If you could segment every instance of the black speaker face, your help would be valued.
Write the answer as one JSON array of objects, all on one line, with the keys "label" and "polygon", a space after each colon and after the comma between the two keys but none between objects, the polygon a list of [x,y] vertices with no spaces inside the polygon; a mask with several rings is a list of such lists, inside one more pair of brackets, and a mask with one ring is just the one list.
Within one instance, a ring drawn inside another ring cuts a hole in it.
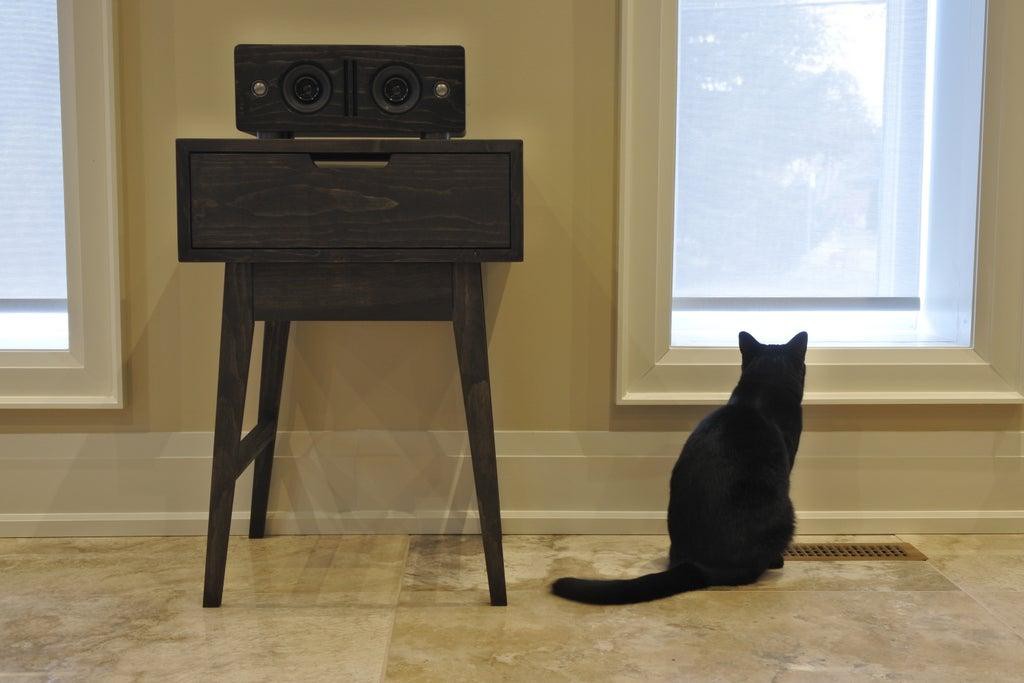
[{"label": "black speaker face", "polygon": [[239,130],[250,133],[291,133],[297,136],[345,136],[368,137],[401,136],[463,136],[465,132],[465,58],[462,46],[352,46],[308,45],[238,45],[235,49],[236,121]]},{"label": "black speaker face", "polygon": [[293,111],[304,114],[311,114],[320,110],[329,103],[332,92],[332,85],[329,76],[318,66],[311,64],[300,64],[291,68],[283,77],[281,90],[284,100]]},{"label": "black speaker face", "polygon": [[371,91],[375,102],[380,109],[391,114],[400,114],[409,111],[419,102],[421,89],[419,79],[413,70],[405,65],[395,64],[383,68],[375,75],[371,85]]}]

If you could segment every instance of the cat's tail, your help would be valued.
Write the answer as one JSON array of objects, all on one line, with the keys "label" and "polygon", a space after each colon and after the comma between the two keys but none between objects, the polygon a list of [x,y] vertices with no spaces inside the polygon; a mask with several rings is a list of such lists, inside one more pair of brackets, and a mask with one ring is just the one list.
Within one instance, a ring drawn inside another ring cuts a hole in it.
[{"label": "cat's tail", "polygon": [[574,578],[560,578],[552,584],[551,589],[554,594],[567,599],[590,604],[628,604],[656,600],[684,592],[708,587],[711,583],[706,575],[698,566],[685,561],[665,571],[624,580],[594,580]]}]

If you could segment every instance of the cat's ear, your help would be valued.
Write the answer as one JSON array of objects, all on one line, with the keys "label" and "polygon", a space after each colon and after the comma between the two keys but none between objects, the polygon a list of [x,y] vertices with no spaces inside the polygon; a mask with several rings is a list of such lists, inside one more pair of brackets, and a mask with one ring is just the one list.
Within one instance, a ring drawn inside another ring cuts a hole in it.
[{"label": "cat's ear", "polygon": [[785,345],[788,351],[799,357],[800,359],[804,359],[805,357],[808,344],[808,333],[804,331],[797,334]]},{"label": "cat's ear", "polygon": [[741,331],[738,336],[739,344],[741,355],[744,359],[748,358],[763,346],[752,336],[752,335],[745,331]]}]

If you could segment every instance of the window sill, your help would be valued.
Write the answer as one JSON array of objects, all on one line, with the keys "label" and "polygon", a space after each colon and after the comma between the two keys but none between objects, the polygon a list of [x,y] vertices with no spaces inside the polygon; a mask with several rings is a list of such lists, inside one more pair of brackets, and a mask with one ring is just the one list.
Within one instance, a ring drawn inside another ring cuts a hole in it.
[{"label": "window sill", "polygon": [[[838,348],[809,349],[804,400],[805,405],[907,404],[1024,404],[1024,393],[976,349]],[[644,359],[638,354],[632,357],[638,371],[631,377],[620,376],[618,403],[623,405],[718,404],[727,399],[739,376],[739,351],[722,348],[669,348]]]}]

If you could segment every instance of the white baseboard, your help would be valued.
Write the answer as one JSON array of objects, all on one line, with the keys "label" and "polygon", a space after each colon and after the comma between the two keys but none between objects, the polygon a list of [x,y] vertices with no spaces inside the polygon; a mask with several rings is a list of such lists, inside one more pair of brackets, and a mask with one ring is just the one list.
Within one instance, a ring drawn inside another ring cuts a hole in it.
[{"label": "white baseboard", "polygon": [[[801,533],[979,533],[1024,532],[1024,463],[1019,432],[832,432],[805,434],[794,472],[793,493]],[[0,434],[0,536],[203,535],[206,531],[212,433]],[[290,432],[279,435],[267,530],[273,534],[353,533],[478,533],[478,525],[465,432]],[[498,432],[496,436],[505,533],[547,533],[664,534],[668,476],[685,434],[661,432]],[[250,472],[238,479],[234,533],[247,532]]]}]

